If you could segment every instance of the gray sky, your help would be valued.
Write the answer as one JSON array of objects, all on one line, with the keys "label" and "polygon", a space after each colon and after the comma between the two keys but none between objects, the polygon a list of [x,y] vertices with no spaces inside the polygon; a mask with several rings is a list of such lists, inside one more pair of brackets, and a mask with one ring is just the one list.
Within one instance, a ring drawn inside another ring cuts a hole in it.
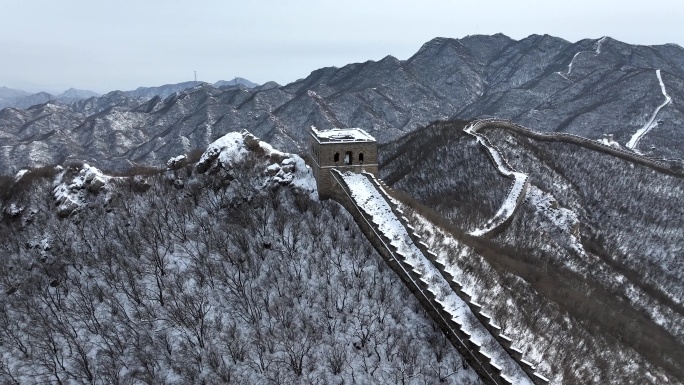
[{"label": "gray sky", "polygon": [[584,38],[596,38],[606,35],[632,44],[655,44],[674,43],[684,46],[684,0],[619,1],[579,0],[562,2],[549,0],[465,1],[427,0],[418,1],[360,0],[243,0],[239,1],[197,0],[0,0],[0,85],[30,91],[45,90],[56,94],[70,87],[93,90],[101,93],[117,89],[125,90],[193,80],[193,70],[198,72],[198,80],[213,82],[240,76],[259,83],[271,80],[284,84],[306,76],[317,68],[378,59],[390,54],[404,60],[416,52],[423,43],[437,36],[458,38],[473,34],[490,34],[501,32],[518,40],[534,33],[558,36],[574,42]]}]

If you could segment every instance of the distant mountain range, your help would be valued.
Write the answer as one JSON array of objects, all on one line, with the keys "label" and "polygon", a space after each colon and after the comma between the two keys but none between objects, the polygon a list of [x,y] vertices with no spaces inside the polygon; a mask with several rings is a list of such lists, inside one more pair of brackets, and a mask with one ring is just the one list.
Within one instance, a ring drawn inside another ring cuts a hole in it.
[{"label": "distant mountain range", "polygon": [[232,80],[228,81],[224,80],[221,80],[215,83],[214,84],[215,87],[234,86],[243,85],[247,87],[248,88],[254,88],[259,86],[259,84],[255,83],[254,83],[246,79],[239,77],[237,77]]},{"label": "distant mountain range", "polygon": [[308,127],[312,125],[322,128],[357,126],[368,130],[382,142],[388,142],[436,120],[454,118],[466,120],[484,116],[507,118],[537,130],[568,132],[599,140],[608,138],[623,147],[628,145],[648,156],[684,158],[684,114],[679,100],[684,100],[684,49],[676,45],[646,46],[631,45],[610,38],[586,39],[573,43],[549,35],[533,35],[519,41],[498,34],[491,36],[476,35],[459,39],[437,38],[428,42],[413,56],[403,61],[388,55],[382,60],[318,69],[307,77],[283,86],[271,82],[251,89],[242,84],[217,87],[206,83],[187,83],[108,94],[74,103],[51,102],[26,109],[6,109],[0,112],[0,144],[5,149],[0,155],[0,164],[14,167],[61,162],[68,159],[82,159],[109,169],[120,169],[135,164],[161,164],[179,152],[202,148],[216,138],[228,132],[247,129],[281,148],[296,152],[306,140]]},{"label": "distant mountain range", "polygon": [[[60,94],[54,95],[46,92],[30,93],[20,90],[13,89],[5,87],[0,87],[0,108],[12,107],[25,109],[32,106],[49,102],[54,101],[67,104],[73,102],[94,97],[98,97],[102,95],[92,91],[71,88]],[[129,91],[123,91],[127,96],[135,98],[151,98],[157,96],[164,98],[176,92],[181,92],[189,88],[195,87],[205,83],[200,81],[191,81],[174,84],[170,84],[154,87],[140,87],[135,90]],[[259,85],[241,77],[237,77],[230,81],[221,80],[213,84],[216,87],[228,87],[241,85],[251,89],[259,86]]]},{"label": "distant mountain range", "polygon": [[[128,96],[135,98],[152,98],[157,96],[163,98],[165,98],[172,94],[210,83],[199,81],[189,81],[175,84],[168,84],[156,87],[140,87],[135,90],[123,92]],[[220,88],[230,88],[243,86],[249,89],[257,87],[260,85],[240,77],[237,77],[230,81],[221,80],[212,84],[213,87]]]},{"label": "distant mountain range", "polygon": [[38,104],[42,104],[51,101],[57,101],[63,103],[68,103],[92,97],[97,97],[101,95],[92,91],[86,90],[82,90],[71,88],[58,95],[53,95],[46,92],[30,93],[23,91],[0,86],[0,108],[10,107],[21,108],[27,108]]}]

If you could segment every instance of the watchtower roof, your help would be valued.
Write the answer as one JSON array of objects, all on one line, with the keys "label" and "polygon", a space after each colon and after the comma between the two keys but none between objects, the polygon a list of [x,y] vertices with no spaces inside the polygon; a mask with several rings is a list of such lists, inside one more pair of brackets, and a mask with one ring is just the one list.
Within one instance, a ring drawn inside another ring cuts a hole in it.
[{"label": "watchtower roof", "polygon": [[320,143],[361,142],[376,142],[375,138],[362,129],[358,128],[331,129],[329,130],[318,130],[312,126],[311,129],[311,135]]}]

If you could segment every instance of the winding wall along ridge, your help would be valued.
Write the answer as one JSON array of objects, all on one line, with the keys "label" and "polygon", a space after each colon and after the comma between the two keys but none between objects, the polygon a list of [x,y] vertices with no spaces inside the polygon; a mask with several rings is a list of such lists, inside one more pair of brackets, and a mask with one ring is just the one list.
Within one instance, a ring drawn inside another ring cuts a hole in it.
[{"label": "winding wall along ridge", "polygon": [[660,85],[661,91],[665,99],[655,110],[652,114],[650,118],[643,127],[636,132],[626,144],[626,148],[627,147],[635,151],[642,137],[646,135],[654,126],[658,126],[654,122],[661,109],[670,104],[672,99],[667,93],[664,82],[663,82],[660,69],[656,69],[656,75]]},{"label": "winding wall along ridge", "polygon": [[529,175],[516,171],[503,156],[500,150],[488,140],[489,139],[478,131],[488,125],[483,121],[475,121],[464,128],[464,132],[474,137],[485,149],[488,156],[497,168],[498,172],[507,178],[513,179],[513,184],[509,190],[506,198],[493,218],[487,221],[483,227],[475,230],[469,234],[477,236],[493,235],[499,232],[511,222],[513,216],[519,207],[527,191],[529,184]]},{"label": "winding wall along ridge", "polygon": [[[462,322],[447,310],[443,304],[438,301],[435,291],[422,275],[408,262],[408,258],[382,233],[378,224],[373,222],[373,217],[355,202],[352,189],[347,183],[342,173],[333,169],[333,178],[340,187],[336,191],[334,198],[346,207],[367,237],[389,265],[402,280],[460,353],[476,371],[483,381],[488,384],[513,384],[512,379],[502,373],[502,367],[493,362],[491,357],[483,351],[481,344],[471,339],[471,334],[463,328]],[[385,191],[381,183],[370,174],[363,174],[372,184],[378,197],[383,199],[404,228],[415,246],[425,259],[436,268],[449,286],[468,306],[486,329],[495,339],[509,356],[513,359],[529,379],[517,376],[517,383],[525,383],[531,380],[535,384],[547,384],[549,380],[535,371],[535,367],[522,358],[522,351],[511,346],[512,341],[501,333],[501,328],[492,323],[490,317],[482,311],[481,306],[473,301],[468,294],[462,291],[452,276],[450,281],[443,273],[445,266],[436,262],[437,256],[422,242],[400,210]]]},{"label": "winding wall along ridge", "polygon": [[[481,227],[469,233],[475,236],[493,236],[501,231],[510,224],[515,213],[521,204],[529,186],[529,178],[526,174],[516,171],[503,156],[501,151],[484,135],[478,131],[487,128],[498,128],[507,129],[525,136],[538,140],[570,143],[608,154],[649,167],[663,173],[675,176],[684,177],[684,171],[677,170],[675,166],[671,166],[658,160],[646,157],[637,153],[613,147],[597,141],[572,134],[564,133],[543,133],[535,131],[506,119],[490,118],[475,120],[464,128],[464,132],[475,137],[478,142],[485,148],[487,154],[501,175],[514,180],[506,198],[496,214]],[[661,107],[667,104],[668,99]]]},{"label": "winding wall along ridge", "polygon": [[680,165],[666,163],[661,160],[651,158],[629,151],[607,145],[598,141],[572,134],[564,133],[552,133],[538,132],[526,127],[506,119],[491,118],[477,120],[471,123],[476,131],[486,128],[498,128],[507,129],[520,134],[537,140],[562,142],[575,144],[590,149],[602,152],[608,154],[649,167],[663,173],[674,176],[684,177],[684,170],[682,170]]}]

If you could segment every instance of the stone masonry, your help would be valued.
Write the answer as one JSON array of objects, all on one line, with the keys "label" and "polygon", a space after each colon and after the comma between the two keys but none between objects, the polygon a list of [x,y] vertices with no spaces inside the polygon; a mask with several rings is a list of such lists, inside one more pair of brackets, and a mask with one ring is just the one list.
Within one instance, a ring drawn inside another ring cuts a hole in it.
[{"label": "stone masonry", "polygon": [[367,172],[378,176],[377,140],[360,128],[336,129],[320,131],[312,127],[310,132],[309,151],[320,199],[327,199],[332,197],[337,187],[331,173],[332,168],[341,172],[350,171],[356,173]]}]

